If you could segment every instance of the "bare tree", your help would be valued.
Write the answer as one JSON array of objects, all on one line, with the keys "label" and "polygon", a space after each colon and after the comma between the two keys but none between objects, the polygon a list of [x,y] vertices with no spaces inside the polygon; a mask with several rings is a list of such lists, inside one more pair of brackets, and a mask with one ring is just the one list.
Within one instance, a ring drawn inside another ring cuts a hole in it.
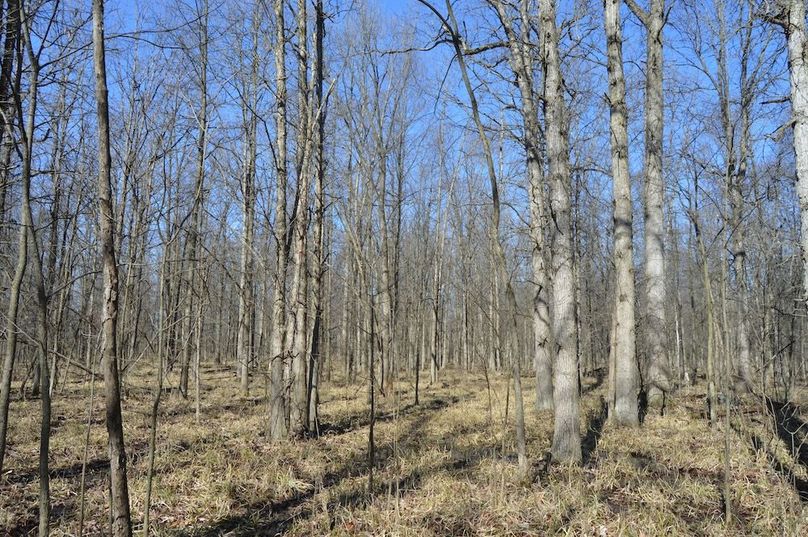
[{"label": "bare tree", "polygon": [[645,99],[644,210],[644,227],[645,231],[644,254],[645,296],[646,301],[645,332],[649,352],[645,384],[649,405],[658,406],[664,403],[663,394],[670,391],[670,382],[666,316],[665,307],[667,299],[664,251],[664,210],[663,145],[664,131],[663,68],[663,31],[665,23],[665,0],[649,0],[647,10],[642,8],[635,0],[626,0],[627,5],[646,29]]},{"label": "bare tree", "polygon": [[529,43],[530,7],[528,0],[522,0],[519,5],[520,34],[517,34],[502,2],[498,0],[494,2],[499,19],[505,31],[510,51],[509,59],[517,80],[521,99],[521,115],[524,126],[524,137],[522,141],[526,153],[530,212],[530,235],[532,242],[531,257],[535,290],[533,301],[533,346],[536,381],[536,407],[541,410],[553,408],[552,362],[550,354],[550,315],[548,303],[548,282],[546,266],[545,236],[547,224],[544,189],[544,161],[541,149],[542,134],[539,122],[537,102],[540,98],[535,94],[532,56]]},{"label": "bare tree", "polygon": [[243,222],[239,290],[239,320],[237,349],[241,389],[244,395],[249,394],[249,368],[254,355],[254,321],[255,307],[253,273],[254,267],[253,242],[255,223],[257,142],[259,57],[258,44],[260,19],[257,4],[252,13],[250,37],[251,44],[250,67],[242,109],[242,113],[245,126],[245,157],[242,175],[241,188]]},{"label": "bare tree", "polygon": [[112,515],[112,534],[116,537],[128,537],[132,534],[128,488],[126,455],[123,434],[117,358],[118,274],[114,238],[115,221],[112,203],[109,112],[104,38],[104,0],[93,0],[93,54],[99,137],[99,170],[98,189],[99,211],[99,235],[101,240],[104,290],[102,325],[103,330],[102,345],[102,359],[104,376],[109,455],[110,459],[110,507]]},{"label": "bare tree", "polygon": [[288,435],[285,363],[286,327],[286,284],[288,257],[287,242],[287,205],[286,201],[287,179],[287,137],[286,124],[287,120],[286,103],[287,96],[286,63],[286,38],[283,0],[275,0],[274,9],[276,32],[275,52],[276,92],[275,124],[276,132],[276,153],[275,158],[276,180],[276,195],[274,232],[276,245],[276,265],[272,314],[272,332],[270,346],[270,397],[269,436],[275,440],[284,439]]},{"label": "bare tree", "polygon": [[791,90],[792,121],[794,130],[793,139],[796,163],[797,191],[800,207],[802,264],[803,268],[803,277],[802,286],[803,298],[808,304],[808,251],[808,181],[808,51],[808,36],[806,36],[806,9],[804,0],[777,0],[776,4],[781,10],[773,20],[780,24],[783,28],[787,39]]},{"label": "bare tree", "polygon": [[554,224],[552,231],[551,269],[553,274],[552,290],[553,338],[556,349],[553,399],[554,403],[554,432],[551,452],[553,459],[562,462],[580,463],[582,456],[580,440],[577,338],[574,303],[574,258],[572,248],[571,202],[571,179],[569,165],[568,123],[564,94],[564,83],[560,68],[555,0],[540,0],[539,8],[544,70],[544,96],[545,130],[550,191],[550,217]]},{"label": "bare tree", "polygon": [[610,118],[611,162],[614,197],[614,249],[616,284],[615,291],[613,362],[614,400],[610,402],[610,418],[619,425],[634,426],[639,424],[638,402],[639,378],[636,357],[636,346],[634,301],[633,220],[630,177],[628,166],[628,122],[625,98],[625,81],[623,73],[622,36],[620,17],[621,0],[605,0],[605,25],[607,42]]},{"label": "bare tree", "polygon": [[287,334],[291,364],[289,383],[290,382],[289,431],[292,436],[300,436],[308,431],[307,368],[308,318],[308,285],[309,281],[308,262],[309,197],[310,185],[309,179],[312,143],[313,116],[314,112],[310,102],[308,72],[308,24],[306,0],[299,0],[297,11],[298,102],[298,110],[299,118],[295,165],[297,177],[297,201],[294,211],[294,224],[292,232],[292,254],[294,266],[291,293],[292,302],[289,312],[290,317],[287,322]]},{"label": "bare tree", "polygon": [[[17,350],[18,329],[17,324],[21,291],[28,263],[28,230],[21,225],[18,235],[17,260],[9,287],[8,304],[6,315],[6,337],[2,376],[0,380],[0,472],[2,472],[6,449],[12,376]],[[11,88],[13,63],[20,30],[20,5],[13,0],[9,4],[6,12],[5,35],[5,45],[2,68],[0,75],[0,89],[5,91],[5,98],[0,104],[3,108],[1,116],[3,125],[0,166],[3,202],[0,217],[1,229],[5,230],[5,198],[7,194],[10,159],[14,143],[13,136],[13,120],[16,116],[14,102],[9,92],[19,95],[20,75],[15,76],[13,91]]]}]

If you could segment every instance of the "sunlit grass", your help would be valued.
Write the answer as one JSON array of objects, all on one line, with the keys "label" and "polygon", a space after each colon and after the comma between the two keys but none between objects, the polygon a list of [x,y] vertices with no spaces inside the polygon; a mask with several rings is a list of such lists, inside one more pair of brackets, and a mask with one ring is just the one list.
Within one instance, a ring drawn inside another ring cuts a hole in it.
[{"label": "sunlit grass", "polygon": [[[704,401],[700,387],[683,389],[669,404],[665,416],[649,413],[641,430],[617,430],[609,425],[590,431],[601,415],[604,386],[586,392],[582,406],[582,432],[590,435],[585,467],[544,467],[553,427],[551,413],[536,413],[527,400],[528,453],[533,464],[533,478],[526,483],[518,474],[512,432],[513,396],[506,397],[507,377],[491,377],[491,409],[484,375],[448,370],[433,387],[422,380],[421,406],[414,407],[411,379],[399,381],[378,398],[374,487],[368,491],[367,389],[360,384],[324,383],[321,411],[323,437],[278,444],[267,442],[263,378],[254,380],[252,397],[240,397],[237,379],[227,370],[207,368],[203,371],[202,413],[197,424],[192,396],[186,401],[175,390],[165,394],[161,407],[152,502],[153,534],[246,535],[285,532],[291,535],[682,535],[808,535],[808,511],[787,476],[805,480],[808,476],[773,430],[765,408],[749,398],[736,410],[731,435],[731,495],[734,517],[728,526],[723,515],[724,422],[711,429],[703,417]],[[89,390],[73,383],[55,395],[51,456],[54,535],[72,535],[77,531],[80,474]],[[9,454],[0,487],[0,533],[35,531],[37,495],[38,400],[14,401],[12,407]],[[154,371],[144,367],[128,377],[129,397],[123,402],[134,523],[142,521],[146,482],[149,413]],[[98,386],[89,445],[85,533],[102,534],[106,523],[105,429]],[[752,449],[753,434],[763,443],[760,450]],[[524,378],[525,394],[532,394],[531,379]]]}]

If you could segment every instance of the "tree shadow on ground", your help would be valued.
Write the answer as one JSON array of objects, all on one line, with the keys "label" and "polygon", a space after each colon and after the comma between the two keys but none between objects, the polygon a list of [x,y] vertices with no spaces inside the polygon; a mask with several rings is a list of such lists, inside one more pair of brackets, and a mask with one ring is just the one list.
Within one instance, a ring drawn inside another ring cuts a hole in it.
[{"label": "tree shadow on ground", "polygon": [[[39,526],[39,511],[38,506],[31,510],[24,519],[17,520],[15,526],[10,528],[0,528],[4,533],[2,535],[16,536],[23,535],[33,535]],[[75,501],[71,500],[64,502],[52,503],[50,507],[50,528],[58,527],[57,521],[63,518],[76,509]]]},{"label": "tree shadow on ground", "polygon": [[[27,485],[39,479],[39,471],[38,466],[21,471],[10,470],[7,475],[0,479],[0,493],[2,493],[3,485]],[[105,476],[109,467],[109,459],[105,457],[99,457],[87,461],[85,474],[88,489],[97,478]],[[49,475],[51,480],[58,479],[74,480],[81,477],[83,463],[80,461],[73,464],[56,468],[49,468]],[[148,450],[148,443],[140,442],[127,448],[127,465],[132,468]]]},{"label": "tree shadow on ground", "polygon": [[[366,452],[360,453],[346,461],[335,470],[317,478],[313,486],[290,497],[281,500],[259,499],[240,509],[238,514],[220,519],[211,525],[187,529],[177,535],[185,537],[215,537],[226,534],[230,537],[254,535],[280,535],[289,530],[294,523],[312,518],[317,514],[315,502],[309,502],[317,495],[323,493],[328,499],[323,502],[324,511],[330,513],[339,508],[358,508],[370,504],[375,498],[394,491],[399,498],[418,489],[424,478],[442,471],[461,471],[469,469],[491,455],[491,446],[484,446],[480,449],[461,454],[441,463],[418,466],[402,476],[386,479],[375,479],[371,490],[369,483],[370,464]],[[398,447],[389,442],[376,446],[376,457],[373,467],[374,473],[382,471],[395,461],[397,450],[412,452],[424,444],[424,428],[429,422],[429,418],[416,419],[398,441]],[[408,405],[410,414],[439,410],[457,402],[458,398],[451,397],[429,401],[418,406]],[[343,484],[346,480],[355,480],[350,489],[335,495],[329,495],[327,490]],[[332,434],[353,430],[362,426],[355,423],[345,430],[331,428]],[[377,421],[393,420],[393,414],[378,416]],[[329,519],[330,530],[334,529],[337,522],[333,515]]]},{"label": "tree shadow on ground", "polygon": [[750,438],[751,445],[753,450],[765,455],[771,467],[785,479],[794,489],[797,493],[801,501],[808,502],[808,481],[802,479],[795,475],[792,469],[783,464],[767,446],[763,440],[759,436],[752,434]]},{"label": "tree shadow on ground", "polygon": [[597,448],[597,445],[602,435],[604,427],[608,417],[608,407],[605,400],[601,397],[599,410],[592,414],[588,423],[587,432],[581,442],[582,458],[584,466],[589,465],[593,455]]},{"label": "tree shadow on ground", "polygon": [[808,424],[799,417],[800,407],[789,402],[778,402],[766,397],[766,406],[775,426],[778,437],[782,440],[796,462],[808,469]]},{"label": "tree shadow on ground", "polygon": [[[789,402],[782,402],[766,397],[764,401],[777,435],[789,452],[795,463],[802,466],[808,471],[808,423],[799,418],[800,407]],[[753,435],[751,439],[754,449],[765,454],[773,468],[785,478],[794,488],[803,502],[808,502],[808,481],[800,478],[789,468],[782,464],[766,446],[760,438]]]},{"label": "tree shadow on ground", "polygon": [[[26,485],[39,479],[38,467],[21,472],[13,472],[6,476],[0,485]],[[49,474],[51,479],[73,479],[81,476],[83,463],[79,462],[71,465],[58,468],[49,468]],[[98,474],[104,473],[109,468],[109,459],[103,458],[98,458],[87,461],[85,476],[89,479]]]},{"label": "tree shadow on ground", "polygon": [[[380,423],[388,422],[394,419],[433,412],[447,408],[460,402],[460,398],[456,396],[442,398],[438,398],[418,404],[410,403],[401,407],[400,409],[376,415],[375,422]],[[367,413],[360,415],[353,415],[332,423],[319,423],[319,432],[320,436],[331,435],[340,435],[369,426],[370,419]]]}]

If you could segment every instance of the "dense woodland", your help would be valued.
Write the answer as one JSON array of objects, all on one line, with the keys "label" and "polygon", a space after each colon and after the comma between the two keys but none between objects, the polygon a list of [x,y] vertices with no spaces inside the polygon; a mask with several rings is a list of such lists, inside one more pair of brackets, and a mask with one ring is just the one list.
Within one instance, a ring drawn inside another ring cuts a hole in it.
[{"label": "dense woodland", "polygon": [[808,506],[808,41],[805,0],[173,0],[145,3],[122,0],[3,0],[0,15],[0,336],[0,533],[11,535],[294,535],[805,534]]}]

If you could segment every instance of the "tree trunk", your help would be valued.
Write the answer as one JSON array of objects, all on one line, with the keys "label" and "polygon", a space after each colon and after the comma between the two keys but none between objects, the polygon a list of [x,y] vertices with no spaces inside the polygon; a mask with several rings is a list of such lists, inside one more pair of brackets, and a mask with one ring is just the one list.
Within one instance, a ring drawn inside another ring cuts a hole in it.
[{"label": "tree trunk", "polygon": [[645,331],[648,348],[647,368],[645,386],[648,402],[652,406],[661,406],[664,401],[664,393],[671,390],[665,305],[667,300],[664,257],[664,189],[663,166],[664,107],[663,94],[663,35],[665,0],[650,0],[648,11],[642,10],[634,0],[628,0],[627,4],[646,29],[645,104],[645,144],[644,225],[645,229],[644,260],[646,311],[646,324]]},{"label": "tree trunk", "polygon": [[309,359],[308,400],[309,430],[318,431],[319,380],[321,372],[325,334],[323,320],[325,287],[326,255],[324,226],[325,214],[325,178],[326,164],[324,151],[325,121],[325,102],[323,97],[324,57],[323,43],[325,30],[325,17],[322,0],[317,0],[315,6],[315,94],[317,111],[316,152],[315,218],[312,285],[313,313],[312,334]]},{"label": "tree trunk", "polygon": [[616,278],[615,297],[614,352],[615,405],[610,410],[613,422],[622,426],[639,426],[638,400],[639,378],[636,356],[633,247],[633,219],[630,176],[628,166],[628,138],[622,51],[622,35],[620,17],[620,0],[605,0],[605,22],[607,41],[610,114],[611,155],[614,201],[614,258]]},{"label": "tree trunk", "polygon": [[308,91],[308,41],[306,0],[300,0],[298,4],[297,21],[298,87],[299,100],[298,108],[300,125],[298,133],[296,162],[297,176],[297,204],[295,210],[293,237],[293,260],[295,268],[292,284],[291,295],[293,302],[291,306],[289,323],[287,327],[290,346],[291,368],[290,384],[291,392],[289,411],[290,431],[291,436],[300,436],[308,432],[307,371],[308,311],[308,254],[309,172],[312,120]]},{"label": "tree trunk", "polygon": [[[3,56],[0,65],[0,106],[3,110],[0,114],[0,239],[5,239],[6,211],[6,204],[9,187],[9,176],[11,159],[14,143],[13,133],[14,107],[13,95],[19,94],[20,71],[18,67],[17,77],[13,78],[14,72],[14,61],[17,56],[18,41],[21,22],[19,0],[8,0],[8,5],[5,15]],[[2,467],[2,456],[0,456],[0,471]]]},{"label": "tree trunk", "polygon": [[274,5],[276,30],[275,57],[276,83],[276,105],[275,114],[276,136],[276,199],[274,228],[276,243],[276,269],[272,313],[273,328],[270,344],[270,411],[269,436],[274,440],[285,439],[288,434],[285,368],[286,300],[287,252],[286,247],[287,225],[286,202],[287,176],[287,143],[286,124],[287,118],[286,107],[287,89],[285,59],[286,40],[284,18],[284,0],[275,0]]},{"label": "tree trunk", "polygon": [[800,235],[803,275],[803,299],[808,305],[808,40],[806,36],[806,9],[804,0],[788,0],[786,7],[787,12],[786,33],[788,44],[792,115],[794,123],[793,141],[795,151],[797,183],[796,189],[799,201],[801,229]]},{"label": "tree trunk", "polygon": [[190,220],[192,228],[188,235],[184,262],[188,264],[185,276],[186,294],[184,318],[185,327],[183,332],[184,342],[181,361],[180,391],[183,397],[187,397],[192,348],[192,335],[194,328],[195,301],[202,300],[198,287],[199,282],[197,277],[201,264],[199,253],[201,224],[203,216],[203,206],[205,175],[205,164],[207,157],[208,119],[208,86],[207,82],[208,60],[208,18],[209,14],[208,1],[204,0],[201,7],[203,11],[198,17],[199,25],[200,77],[199,81],[200,101],[198,114],[197,149],[197,167],[194,188],[194,197]]},{"label": "tree trunk", "polygon": [[112,532],[113,537],[130,537],[131,526],[125,450],[120,399],[117,358],[118,271],[114,246],[114,216],[112,202],[110,140],[110,131],[106,74],[104,34],[104,0],[93,0],[93,25],[94,65],[99,137],[99,235],[102,251],[104,297],[102,315],[102,355],[105,389],[107,430],[109,439],[110,477]]},{"label": "tree trunk", "polygon": [[251,69],[249,84],[249,91],[246,97],[244,110],[246,155],[241,185],[243,222],[241,252],[241,266],[239,286],[239,320],[237,348],[241,391],[244,396],[249,395],[249,368],[254,355],[253,343],[255,338],[253,333],[255,308],[253,277],[253,243],[255,212],[255,186],[257,146],[256,138],[257,134],[258,66],[258,45],[259,19],[258,12],[253,12],[252,32]]},{"label": "tree trunk", "polygon": [[[18,235],[18,244],[17,261],[9,290],[9,299],[6,317],[6,340],[2,376],[0,383],[0,473],[2,473],[5,453],[12,377],[17,345],[17,319],[22,285],[28,263],[28,233],[25,227],[21,225]],[[10,84],[14,54],[20,26],[19,6],[15,1],[10,3],[6,14],[5,37],[5,47],[0,81],[3,85]],[[3,121],[3,138],[0,147],[0,181],[5,196],[13,139],[12,124],[8,121]],[[16,116],[7,90],[3,96],[5,100],[0,103],[3,108],[3,113],[0,117],[9,119]],[[17,75],[14,85],[14,93],[19,95],[20,79]],[[0,214],[0,224],[5,225],[4,205]],[[10,45],[15,48],[9,50]]]},{"label": "tree trunk", "polygon": [[537,114],[536,97],[533,85],[533,70],[532,57],[527,46],[529,19],[529,6],[527,0],[521,0],[520,7],[522,34],[516,34],[501,1],[496,2],[497,13],[508,38],[511,66],[516,76],[521,98],[521,115],[525,130],[523,142],[527,161],[528,189],[531,220],[529,230],[532,243],[531,257],[535,289],[533,299],[533,353],[536,381],[536,410],[553,409],[552,361],[550,354],[550,319],[547,292],[546,256],[544,235],[547,224],[545,205],[543,162],[540,146],[542,136]]},{"label": "tree trunk", "polygon": [[[31,194],[32,164],[39,83],[39,62],[30,40],[30,31],[28,19],[23,16],[23,41],[30,60],[28,109],[22,134],[22,168],[21,172],[22,194],[22,218],[21,229],[29,235],[33,264],[37,303],[37,321],[36,338],[39,373],[38,382],[41,411],[41,419],[39,453],[39,537],[46,537],[49,533],[49,523],[50,511],[48,459],[49,455],[51,407],[48,356],[48,295],[40,251],[35,229],[31,204]],[[22,122],[23,115],[22,102],[18,93],[14,96],[18,118]],[[55,220],[52,225],[58,225]]]},{"label": "tree trunk", "polygon": [[552,284],[553,318],[553,336],[556,349],[553,399],[555,412],[554,419],[554,433],[551,451],[553,459],[560,462],[580,463],[582,458],[580,436],[579,410],[578,369],[576,353],[576,342],[577,338],[574,314],[574,274],[572,244],[571,205],[570,195],[571,183],[566,112],[558,46],[558,31],[556,23],[556,4],[554,0],[540,0],[540,31],[545,72],[545,129],[550,190],[550,215],[555,224],[552,229],[552,250],[551,271],[554,275]]}]

